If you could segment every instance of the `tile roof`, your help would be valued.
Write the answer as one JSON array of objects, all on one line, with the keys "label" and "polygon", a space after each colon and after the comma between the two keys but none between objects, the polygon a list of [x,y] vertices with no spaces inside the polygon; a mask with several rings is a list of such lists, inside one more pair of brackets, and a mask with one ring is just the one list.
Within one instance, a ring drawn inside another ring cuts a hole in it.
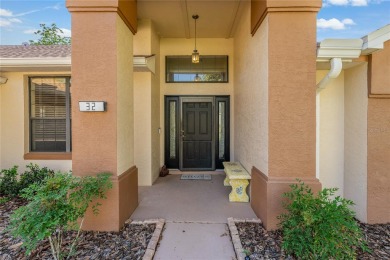
[{"label": "tile roof", "polygon": [[65,58],[71,56],[71,46],[69,45],[11,45],[0,45],[0,59],[13,58]]}]

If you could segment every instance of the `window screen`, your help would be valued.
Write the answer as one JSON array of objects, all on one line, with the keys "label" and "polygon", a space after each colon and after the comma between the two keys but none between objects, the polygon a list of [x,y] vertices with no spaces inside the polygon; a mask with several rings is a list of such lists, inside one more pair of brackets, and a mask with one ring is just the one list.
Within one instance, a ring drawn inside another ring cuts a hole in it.
[{"label": "window screen", "polygon": [[166,56],[166,82],[169,83],[181,82],[192,83],[222,83],[220,82],[227,83],[228,81],[228,56],[224,55],[216,55],[200,56],[200,63],[192,63],[191,56]]},{"label": "window screen", "polygon": [[70,77],[34,77],[29,79],[30,85],[29,89],[30,91],[30,150],[33,152],[71,152],[71,139],[70,126],[71,122],[70,107],[71,102],[70,93]]}]

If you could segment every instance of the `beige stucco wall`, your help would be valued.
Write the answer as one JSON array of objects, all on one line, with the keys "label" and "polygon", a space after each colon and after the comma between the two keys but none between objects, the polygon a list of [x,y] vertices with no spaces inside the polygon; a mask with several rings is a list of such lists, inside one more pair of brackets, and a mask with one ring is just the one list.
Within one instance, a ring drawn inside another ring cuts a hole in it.
[{"label": "beige stucco wall", "polygon": [[236,160],[241,162],[248,172],[254,166],[265,174],[268,174],[268,71],[268,63],[267,53],[268,49],[267,28],[267,17],[263,22],[255,35],[252,37],[250,33],[250,4],[246,3],[243,6],[244,10],[234,36],[234,48],[235,58],[234,62],[235,86],[234,93],[235,105],[234,109],[235,123],[235,135],[234,156]]},{"label": "beige stucco wall", "polygon": [[0,86],[0,107],[0,144],[1,153],[0,162],[1,169],[9,168],[16,164],[20,167],[20,171],[24,171],[26,165],[32,162],[44,167],[45,166],[55,170],[68,171],[72,169],[72,160],[24,160],[23,155],[28,152],[29,142],[29,128],[28,85],[28,76],[66,75],[69,76],[70,72],[66,73],[62,72],[25,72],[8,72],[1,74],[9,79],[6,84]]},{"label": "beige stucco wall", "polygon": [[[327,188],[336,187],[340,189],[336,194],[352,200],[356,203],[355,210],[359,219],[363,221],[367,220],[367,110],[367,65],[363,64],[349,69],[343,70],[337,78],[330,81],[324,90],[320,92],[317,107],[318,133],[319,139],[317,140],[318,150],[317,158],[318,176],[323,186]],[[317,83],[329,72],[327,71],[317,71]]]},{"label": "beige stucco wall", "polygon": [[[319,138],[318,142],[319,148],[318,160],[319,164],[319,179],[324,188],[339,188],[337,195],[343,196],[344,182],[344,74],[342,71],[337,78],[330,81],[324,90],[319,93],[319,107],[317,107],[319,114],[318,123],[319,129]],[[317,83],[324,78],[328,71],[317,71]]]},{"label": "beige stucco wall", "polygon": [[367,117],[368,101],[367,97],[368,93],[367,80],[367,64],[363,64],[346,70],[344,74],[345,80],[345,140],[345,148],[344,155],[345,159],[344,192],[344,197],[353,200],[356,205],[354,209],[359,220],[363,221],[367,221]]},{"label": "beige stucco wall", "polygon": [[134,119],[133,102],[128,102],[129,99],[133,101],[133,72],[131,69],[133,66],[133,55],[132,51],[133,35],[121,18],[117,15],[117,85],[117,133],[117,170],[118,176],[134,165]]},{"label": "beige stucco wall", "polygon": [[387,40],[384,44],[384,48],[372,53],[370,61],[369,73],[370,75],[370,84],[369,86],[371,95],[387,95],[388,98],[390,94],[390,74],[388,73],[390,69],[390,40]]},{"label": "beige stucco wall", "polygon": [[138,177],[139,185],[143,186],[146,185],[151,185],[151,119],[151,108],[150,104],[151,98],[151,80],[149,72],[134,72],[134,116],[135,120],[134,131],[134,147],[136,152],[135,155],[135,162],[138,168]]},{"label": "beige stucco wall", "polygon": [[230,142],[231,160],[234,159],[233,155],[234,147],[233,138],[235,129],[234,128],[235,125],[233,113],[235,104],[233,95],[234,75],[235,75],[233,62],[235,58],[234,54],[233,39],[209,38],[201,38],[197,39],[197,48],[201,56],[204,55],[229,55],[229,83],[165,83],[165,56],[170,55],[191,55],[194,47],[194,39],[170,38],[162,38],[160,41],[160,53],[161,57],[160,62],[160,118],[161,132],[160,139],[161,147],[160,158],[161,164],[164,164],[164,95],[230,95],[230,109],[231,113],[230,122]]},{"label": "beige stucco wall", "polygon": [[152,183],[158,178],[159,174],[159,170],[163,163],[160,163],[160,152],[163,150],[160,150],[160,138],[162,138],[161,131],[158,131],[161,129],[160,124],[160,58],[161,60],[160,51],[160,38],[157,33],[156,29],[153,23],[151,25],[151,54],[155,54],[155,63],[156,65],[155,70],[155,74],[151,73],[151,131],[151,140],[152,148],[151,158],[152,162],[151,169],[151,177]]},{"label": "beige stucco wall", "polygon": [[152,32],[151,34],[152,26],[152,21],[149,19],[141,19],[143,20],[138,20],[138,23],[137,34],[135,34],[133,40],[134,40],[133,45],[133,51],[134,55],[145,55],[150,53],[151,49],[151,42]]},{"label": "beige stucco wall", "polygon": [[154,25],[151,20],[138,20],[138,31],[134,38],[134,55],[155,55],[156,63],[155,73],[149,72],[134,72],[134,114],[135,120],[134,131],[135,163],[139,170],[139,186],[150,185],[157,179],[160,166],[160,135],[158,130],[160,127],[160,83],[159,64],[160,54],[159,56],[160,48],[159,37],[156,32]]}]

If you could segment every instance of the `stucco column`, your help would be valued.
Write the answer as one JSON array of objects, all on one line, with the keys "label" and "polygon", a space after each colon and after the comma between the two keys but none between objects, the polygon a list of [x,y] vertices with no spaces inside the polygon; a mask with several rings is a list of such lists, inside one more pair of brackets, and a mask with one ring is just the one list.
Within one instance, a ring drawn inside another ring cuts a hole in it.
[{"label": "stucco column", "polygon": [[[88,230],[118,230],[138,205],[137,169],[134,164],[134,151],[133,88],[133,46],[133,33],[136,27],[136,7],[134,1],[81,1],[67,0],[67,6],[72,15],[72,84],[71,88],[72,108],[72,170],[74,175],[81,176],[93,175],[103,172],[112,172],[113,189],[108,192],[107,199],[102,201],[99,215],[95,216],[88,211],[84,224],[83,229]],[[79,112],[79,101],[107,101],[106,112]]]},{"label": "stucco column", "polygon": [[266,20],[268,43],[268,163],[268,175],[264,174],[254,167],[252,171],[251,194],[251,205],[255,212],[262,220],[267,229],[273,229],[277,227],[278,221],[276,217],[282,212],[282,193],[290,190],[289,185],[296,182],[297,177],[312,186],[314,190],[320,189],[321,185],[316,177],[316,15],[321,6],[321,0],[305,1],[280,1],[272,0],[257,1],[253,0],[251,8],[252,18],[252,34],[256,33],[257,28]]},{"label": "stucco column", "polygon": [[369,92],[367,118],[367,215],[367,223],[389,223],[390,221],[390,134],[390,77],[388,73],[390,70],[390,39],[383,43],[384,48],[369,55],[368,81],[368,85]]}]

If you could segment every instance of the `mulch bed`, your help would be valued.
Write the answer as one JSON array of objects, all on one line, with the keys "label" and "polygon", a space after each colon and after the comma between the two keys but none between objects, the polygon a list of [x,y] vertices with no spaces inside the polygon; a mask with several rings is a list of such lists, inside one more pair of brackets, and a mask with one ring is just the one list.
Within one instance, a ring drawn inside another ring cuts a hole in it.
[{"label": "mulch bed", "polygon": [[[282,239],[282,234],[280,230],[267,232],[260,223],[240,222],[236,222],[236,225],[243,249],[251,253],[249,256],[252,259],[294,259],[290,256],[286,256],[281,248]],[[380,224],[372,225],[360,223],[360,226],[365,236],[371,251],[371,253],[359,251],[358,254],[357,259],[390,259],[390,224]]]},{"label": "mulch bed", "polygon": [[[80,235],[76,253],[71,259],[142,259],[155,229],[156,224],[131,224],[127,223],[119,232],[81,232]],[[14,199],[0,205],[0,260],[17,259],[52,259],[49,242],[44,240],[36,250],[32,252],[29,256],[25,256],[25,251],[20,240],[11,236],[5,229],[9,222],[9,217],[14,209],[26,204],[25,200],[18,199]],[[69,245],[76,235],[76,231],[69,231],[63,245]]]}]

